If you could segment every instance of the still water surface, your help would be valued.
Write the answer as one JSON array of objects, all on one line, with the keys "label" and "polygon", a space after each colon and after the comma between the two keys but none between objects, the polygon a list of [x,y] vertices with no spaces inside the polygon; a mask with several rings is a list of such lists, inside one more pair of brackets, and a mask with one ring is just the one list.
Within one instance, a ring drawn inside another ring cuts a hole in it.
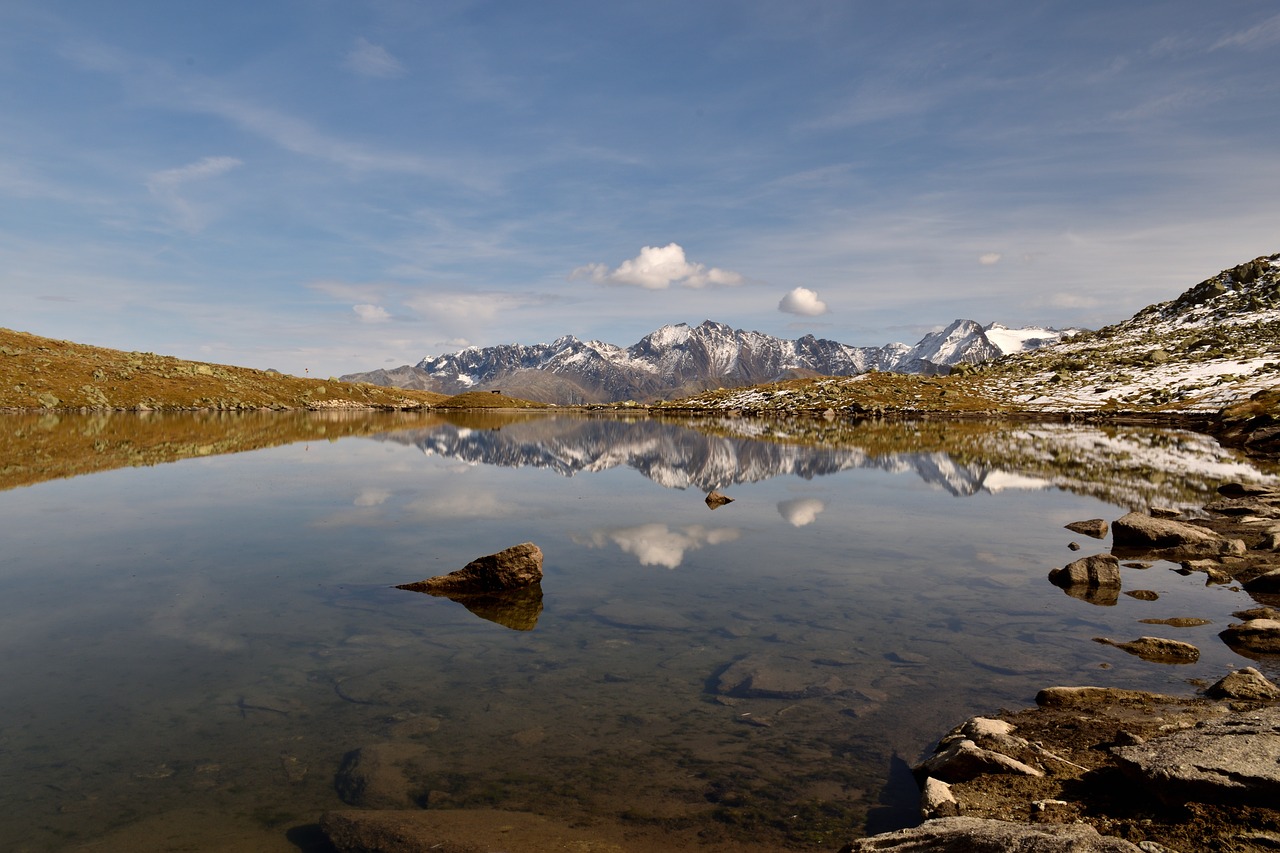
[{"label": "still water surface", "polygon": [[[6,474],[23,469],[25,484],[0,493],[0,850],[295,848],[324,809],[345,807],[334,785],[345,755],[361,747],[411,759],[406,805],[525,809],[569,820],[665,829],[686,844],[751,842],[827,847],[897,820],[889,777],[967,715],[1028,706],[1041,686],[1092,683],[1188,694],[1234,667],[1260,664],[1237,657],[1215,637],[1249,597],[1161,565],[1125,573],[1125,589],[1153,589],[1160,599],[1099,605],[1071,598],[1045,580],[1049,570],[1110,545],[1064,531],[1063,524],[1150,505],[1200,506],[1220,481],[1274,479],[1197,435],[1164,431],[1053,426],[768,424],[539,417],[309,423],[280,446],[218,456],[198,420],[169,419],[159,426],[185,436],[180,461],[38,482],[36,450],[22,458],[24,442],[70,448],[60,435],[99,435],[82,453],[111,454],[137,425],[117,419],[8,420]],[[531,630],[513,630],[448,600],[394,589],[526,540],[545,552],[542,610]],[[1203,651],[1197,665],[1147,663],[1092,638],[1132,639],[1147,633],[1191,641]],[[752,668],[786,688],[770,695],[733,680]],[[1137,621],[1181,615],[1213,620],[1203,628],[1173,629]],[[702,500],[715,487],[736,499],[714,512]]]}]

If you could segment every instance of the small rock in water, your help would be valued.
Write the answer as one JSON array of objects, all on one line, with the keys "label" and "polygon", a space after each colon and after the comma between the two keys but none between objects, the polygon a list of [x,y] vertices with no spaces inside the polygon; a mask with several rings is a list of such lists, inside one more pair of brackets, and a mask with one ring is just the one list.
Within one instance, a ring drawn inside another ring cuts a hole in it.
[{"label": "small rock in water", "polygon": [[1129,591],[1126,591],[1125,594],[1136,599],[1146,601],[1153,601],[1158,600],[1159,596],[1157,592],[1150,590],[1133,590]]},{"label": "small rock in water", "polygon": [[1147,624],[1160,624],[1175,627],[1196,627],[1211,624],[1211,620],[1192,617],[1173,617],[1175,618],[1153,619],[1143,619],[1138,621]]},{"label": "small rock in water", "polygon": [[734,498],[729,497],[713,489],[706,497],[705,501],[708,507],[713,510],[734,501]]},{"label": "small rock in water", "polygon": [[1072,531],[1098,539],[1104,538],[1108,534],[1109,527],[1106,521],[1100,518],[1072,522],[1064,526],[1065,528]]},{"label": "small rock in water", "polygon": [[1115,647],[1151,662],[1180,664],[1185,663],[1193,663],[1199,659],[1200,651],[1194,646],[1185,642],[1153,637],[1142,637],[1137,640],[1122,643],[1105,638],[1094,638],[1095,642]]},{"label": "small rock in water", "polygon": [[1068,544],[1069,550],[1074,551],[1078,551],[1082,548],[1079,543],[1073,541]]}]

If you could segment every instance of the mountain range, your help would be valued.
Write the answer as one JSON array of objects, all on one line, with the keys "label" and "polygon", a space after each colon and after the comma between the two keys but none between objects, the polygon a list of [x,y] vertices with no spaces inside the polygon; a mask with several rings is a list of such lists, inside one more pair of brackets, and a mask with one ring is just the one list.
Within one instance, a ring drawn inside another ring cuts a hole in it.
[{"label": "mountain range", "polygon": [[1070,337],[1078,331],[1030,327],[1018,329],[960,319],[940,331],[924,336],[914,347],[896,342],[879,347],[857,347],[808,335],[792,341],[757,332],[741,330],[709,320],[692,327],[684,323],[662,326],[629,347],[563,336],[550,343],[470,347],[454,353],[426,358],[417,364],[341,376],[341,380],[451,394],[474,390],[499,390],[508,395],[541,402],[572,404],[660,399],[697,393],[708,389],[745,386],[807,376],[853,376],[873,370],[920,374],[946,374],[957,364],[979,364],[1009,353],[1026,351]]}]

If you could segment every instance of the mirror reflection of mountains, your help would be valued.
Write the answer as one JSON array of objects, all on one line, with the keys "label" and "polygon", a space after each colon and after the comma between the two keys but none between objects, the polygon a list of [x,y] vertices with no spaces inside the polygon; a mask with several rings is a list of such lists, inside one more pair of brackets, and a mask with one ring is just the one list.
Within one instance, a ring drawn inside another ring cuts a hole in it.
[{"label": "mirror reflection of mountains", "polygon": [[812,479],[854,469],[876,469],[896,473],[912,473],[958,497],[1018,488],[1063,488],[1123,506],[1200,505],[1206,493],[1225,480],[1259,481],[1272,479],[1209,437],[1189,432],[1143,428],[1102,428],[1068,425],[933,422],[926,424],[867,422],[854,424],[817,421],[789,422],[724,419],[674,422],[596,418],[544,417],[476,428],[465,422],[379,436],[384,440],[416,445],[425,453],[477,464],[550,469],[565,476],[626,466],[667,488],[709,490],[784,476]]}]

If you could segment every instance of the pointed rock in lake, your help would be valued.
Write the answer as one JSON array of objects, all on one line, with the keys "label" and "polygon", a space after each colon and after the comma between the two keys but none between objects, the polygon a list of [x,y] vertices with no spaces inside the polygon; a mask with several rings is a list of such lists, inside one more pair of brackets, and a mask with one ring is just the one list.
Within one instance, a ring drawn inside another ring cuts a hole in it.
[{"label": "pointed rock in lake", "polygon": [[1119,642],[1106,638],[1094,638],[1095,642],[1115,647],[1149,662],[1177,664],[1194,663],[1199,659],[1200,652],[1195,646],[1185,642],[1155,637],[1144,637],[1128,642]]},{"label": "pointed rock in lake", "polygon": [[396,588],[441,595],[469,595],[488,594],[530,586],[542,580],[543,553],[534,543],[526,542],[497,553],[478,558],[459,570],[446,575],[438,576],[414,583],[399,585]]},{"label": "pointed rock in lake", "polygon": [[1072,522],[1064,526],[1066,529],[1098,539],[1104,538],[1108,534],[1109,527],[1106,521],[1100,518]]},{"label": "pointed rock in lake", "polygon": [[729,497],[715,490],[706,495],[705,502],[710,509],[714,510],[726,504],[734,501],[734,498]]}]

